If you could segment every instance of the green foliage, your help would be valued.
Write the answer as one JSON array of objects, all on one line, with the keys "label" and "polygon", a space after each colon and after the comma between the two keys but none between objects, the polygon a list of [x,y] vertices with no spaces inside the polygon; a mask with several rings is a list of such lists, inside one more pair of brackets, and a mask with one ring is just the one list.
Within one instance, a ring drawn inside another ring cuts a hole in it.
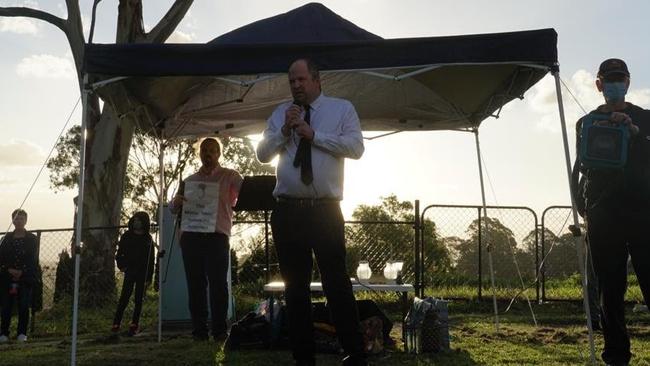
[{"label": "green foliage", "polygon": [[481,265],[484,276],[489,273],[488,248],[491,252],[493,259],[499,259],[501,263],[508,263],[508,265],[494,265],[494,276],[502,282],[514,281],[518,284],[518,274],[512,260],[513,255],[521,267],[528,271],[522,271],[522,276],[529,279],[534,278],[534,271],[529,271],[531,267],[531,254],[523,249],[518,247],[512,231],[495,218],[483,217],[480,222],[477,218],[469,226],[467,230],[469,236],[469,240],[450,239],[445,242],[452,246],[456,257],[455,270],[458,274],[470,278],[477,278],[479,258],[479,229],[481,236]]},{"label": "green foliage", "polygon": [[73,279],[74,271],[72,258],[66,250],[64,250],[59,255],[59,260],[57,264],[56,271],[54,294],[53,299],[54,303],[58,303],[63,299],[67,297],[71,297],[73,293]]}]

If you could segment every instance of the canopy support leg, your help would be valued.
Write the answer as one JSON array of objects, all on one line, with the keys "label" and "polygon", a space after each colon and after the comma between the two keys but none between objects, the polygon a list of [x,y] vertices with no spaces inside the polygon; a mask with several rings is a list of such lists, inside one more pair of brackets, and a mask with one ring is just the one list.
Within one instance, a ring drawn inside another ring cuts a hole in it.
[{"label": "canopy support leg", "polygon": [[[477,154],[480,183],[483,213],[485,220],[483,220],[485,227],[485,237],[487,238],[486,242],[488,242],[487,249],[488,261],[492,291],[492,296],[495,319],[495,326],[496,332],[499,332],[499,317],[496,296],[496,290],[494,276],[493,261],[491,249],[491,245],[489,241],[489,227],[487,218],[488,218],[487,214],[485,193],[482,169],[482,165],[480,147],[478,129],[477,127],[473,130],[475,137],[476,148]],[[480,226],[478,230],[481,230]]]},{"label": "canopy support leg", "polygon": [[91,91],[88,87],[88,75],[84,73],[82,88],[82,117],[80,141],[80,161],[79,165],[80,169],[78,185],[78,198],[76,208],[75,237],[73,249],[75,258],[74,271],[74,283],[73,302],[71,351],[70,362],[71,366],[76,366],[76,361],[78,329],[79,295],[80,261],[83,216],[84,200],[85,176],[86,144],[87,135],[86,131],[88,120],[88,98]]},{"label": "canopy support leg", "polygon": [[[584,246],[585,242],[580,235],[575,237],[578,262],[580,270],[583,295],[583,304],[587,320],[588,334],[590,350],[590,359],[592,364],[596,364],[595,353],[595,349],[593,337],[593,331],[589,303],[589,296],[587,288],[587,278],[585,270]],[[565,117],[562,97],[559,73],[559,68],[556,67],[552,72],[555,80],[556,92],[558,103],[565,157],[565,162],[569,186],[571,190],[571,175],[572,171],[568,140]],[[573,199],[574,195],[570,193],[572,205],[572,209],[573,223],[575,227],[579,227],[579,220],[576,205]]]}]

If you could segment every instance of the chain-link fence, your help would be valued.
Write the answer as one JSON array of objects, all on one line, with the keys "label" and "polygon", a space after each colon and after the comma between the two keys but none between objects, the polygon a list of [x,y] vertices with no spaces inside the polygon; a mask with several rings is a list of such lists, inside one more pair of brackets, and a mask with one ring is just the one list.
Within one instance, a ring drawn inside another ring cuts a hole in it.
[{"label": "chain-link fence", "polygon": [[[402,221],[346,221],[347,268],[350,276],[354,278],[360,261],[368,261],[372,273],[371,282],[384,282],[384,267],[388,261],[404,262],[401,280],[422,287],[424,294],[448,298],[480,299],[492,295],[492,289],[501,299],[524,298],[543,300],[580,300],[582,295],[574,239],[568,230],[571,212],[570,207],[554,206],[544,210],[540,226],[534,211],[524,207],[487,207],[487,217],[480,206],[431,205],[423,209],[420,222]],[[74,267],[74,259],[71,255],[73,229],[33,231],[39,239],[39,270],[42,281],[34,290],[34,336],[70,334]],[[262,287],[268,282],[281,279],[268,220],[239,221],[234,224],[231,240],[232,292],[236,302],[235,314],[241,316],[266,297]],[[110,329],[124,275],[111,264],[106,281],[92,282],[100,265],[90,260],[82,260],[79,324],[79,333],[103,332]],[[155,279],[146,291],[140,325],[146,330],[155,332],[158,320],[158,293]],[[367,292],[356,296],[382,302],[388,311],[397,303],[383,295]],[[627,299],[637,301],[642,298],[635,277],[631,276]],[[116,243],[124,228],[90,229],[111,231]],[[87,298],[96,298],[99,293],[105,302],[88,304]],[[494,289],[491,282],[488,247],[491,255],[494,278]],[[125,319],[129,319],[133,306],[132,300],[125,313]],[[317,265],[315,261],[313,280],[319,281]],[[116,247],[113,243],[108,257],[113,258]],[[157,243],[157,227],[151,231]],[[415,240],[421,240],[416,251]],[[419,224],[420,233],[414,231]],[[177,248],[175,255],[181,255]],[[416,260],[418,250],[420,260]]]},{"label": "chain-link fence", "polygon": [[[576,246],[576,239],[568,229],[573,223],[571,206],[550,206],[542,213],[542,223],[544,235],[540,235],[540,252],[544,260],[541,264],[542,300],[570,300],[581,299],[581,282]],[[626,301],[641,302],[643,298],[631,262],[628,262],[628,290],[626,294]],[[580,224],[584,230],[584,223],[581,218]]]},{"label": "chain-link fence", "polygon": [[[518,296],[539,299],[537,265],[539,261],[537,235],[537,217],[531,209],[524,207],[486,207],[487,217],[482,211],[481,206],[430,205],[422,211],[423,273],[425,292],[449,298],[481,298],[494,290],[497,297],[508,298]],[[435,253],[432,248],[441,247],[447,255],[448,263],[441,263],[438,257],[427,252]],[[491,286],[491,266],[494,276],[494,288]],[[490,253],[492,262],[490,266]]]},{"label": "chain-link fence", "polygon": [[[36,337],[67,336],[71,331],[73,283],[74,279],[73,229],[32,230],[39,239],[39,252],[40,282],[34,289],[34,301],[31,334]],[[234,222],[231,239],[232,293],[236,301],[235,315],[241,315],[254,309],[255,305],[265,298],[262,286],[269,281],[280,280],[279,269],[269,225],[263,220]],[[389,261],[404,261],[402,276],[406,283],[414,278],[413,240],[414,236],[413,222],[346,222],[347,268],[351,277],[356,277],[356,270],[360,260],[368,260],[373,274],[371,281],[382,281],[384,265]],[[79,334],[98,333],[108,333],[111,328],[124,275],[111,263],[108,279],[98,280],[98,276],[108,274],[99,270],[102,262],[84,257],[85,247],[82,246],[78,327]],[[156,333],[158,320],[158,304],[157,279],[146,288],[139,326],[145,331]],[[126,228],[95,228],[87,230],[111,232],[107,237],[115,237],[108,256],[114,258],[117,240]],[[385,301],[387,294],[361,293],[357,297]],[[133,298],[131,298],[122,323],[128,325],[133,309]],[[167,252],[164,260],[173,255],[181,255],[177,248]],[[385,305],[398,307],[395,299],[389,299]],[[152,229],[154,241],[159,242],[155,225]],[[317,265],[315,261],[314,280],[319,281]],[[85,300],[101,298],[101,303]]]}]

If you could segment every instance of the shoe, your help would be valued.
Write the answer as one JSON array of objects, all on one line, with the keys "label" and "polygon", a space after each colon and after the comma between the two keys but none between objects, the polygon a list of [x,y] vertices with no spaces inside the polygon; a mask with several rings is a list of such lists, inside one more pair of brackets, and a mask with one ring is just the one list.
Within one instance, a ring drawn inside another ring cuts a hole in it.
[{"label": "shoe", "polygon": [[132,324],[129,326],[128,335],[129,336],[134,336],[140,333],[140,329],[138,325],[139,324]]},{"label": "shoe", "polygon": [[118,324],[113,324],[111,328],[111,332],[114,333],[118,333],[120,330],[120,325]]},{"label": "shoe", "polygon": [[9,338],[5,335],[0,335],[0,343],[5,343],[9,341]]},{"label": "shoe", "polygon": [[17,341],[23,343],[27,341],[27,336],[24,334],[19,334],[17,337]]}]

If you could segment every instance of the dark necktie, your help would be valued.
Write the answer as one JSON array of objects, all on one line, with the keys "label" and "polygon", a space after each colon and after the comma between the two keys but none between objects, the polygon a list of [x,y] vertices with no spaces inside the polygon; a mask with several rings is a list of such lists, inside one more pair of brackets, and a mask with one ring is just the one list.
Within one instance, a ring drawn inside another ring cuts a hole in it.
[{"label": "dark necktie", "polygon": [[[312,166],[311,151],[311,145],[310,141],[306,140],[305,138],[301,138],[298,147],[295,158],[293,163],[294,167],[300,166],[301,178],[302,182],[306,185],[312,184],[313,178]],[[304,106],[305,112],[304,120],[310,125],[310,108],[309,104]]]}]

